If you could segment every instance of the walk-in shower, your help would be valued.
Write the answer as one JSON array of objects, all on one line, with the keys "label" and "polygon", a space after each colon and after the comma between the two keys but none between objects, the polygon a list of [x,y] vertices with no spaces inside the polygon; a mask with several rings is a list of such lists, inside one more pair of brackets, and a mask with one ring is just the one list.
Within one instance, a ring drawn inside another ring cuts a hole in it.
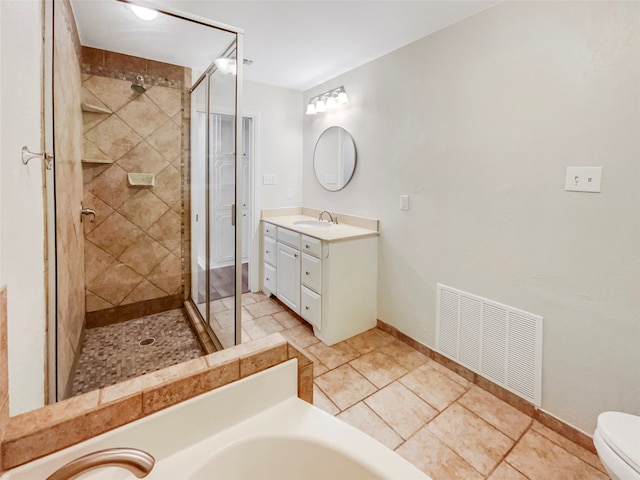
[{"label": "walk-in shower", "polygon": [[[49,401],[61,399],[94,385],[91,373],[73,373],[88,361],[81,355],[87,332],[133,321],[122,333],[115,329],[100,334],[109,350],[96,355],[109,378],[127,362],[127,371],[135,362],[146,363],[139,375],[194,356],[186,350],[190,340],[180,334],[173,335],[179,353],[159,353],[163,343],[171,343],[173,325],[184,320],[188,330],[210,336],[201,338],[202,353],[239,343],[242,278],[242,238],[243,202],[243,133],[247,126],[241,115],[243,63],[235,60],[242,57],[243,31],[163,7],[156,18],[143,22],[129,8],[131,2],[118,0],[54,2],[53,92],[55,152],[61,160],[55,164],[55,201],[48,206],[55,215],[55,285],[49,286],[57,300],[51,308],[49,332],[56,332],[49,353]],[[211,303],[224,299],[228,314],[215,318]],[[109,355],[119,355],[115,343],[131,346],[119,362],[110,362]],[[80,206],[95,211],[95,221],[81,220]],[[157,354],[157,365],[149,365],[138,349]],[[214,61],[221,58],[236,68],[222,73]]]}]

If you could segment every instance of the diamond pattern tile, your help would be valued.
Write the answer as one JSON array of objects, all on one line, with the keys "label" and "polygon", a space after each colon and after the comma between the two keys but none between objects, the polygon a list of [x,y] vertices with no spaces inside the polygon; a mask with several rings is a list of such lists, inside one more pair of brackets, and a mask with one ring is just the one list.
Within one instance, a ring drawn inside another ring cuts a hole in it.
[{"label": "diamond pattern tile", "polygon": [[117,210],[123,203],[137,193],[137,189],[129,188],[127,178],[127,173],[121,167],[116,164],[112,164],[103,172],[91,181],[87,186],[87,190],[93,194],[113,209]]},{"label": "diamond pattern tile", "polygon": [[181,128],[168,119],[164,124],[153,133],[147,139],[151,146],[155,148],[158,152],[162,154],[167,161],[171,161],[180,155],[181,143]]},{"label": "diamond pattern tile", "polygon": [[172,117],[180,112],[182,108],[182,99],[180,90],[167,87],[158,86],[154,86],[147,91],[146,94],[150,99],[164,111],[167,116]]},{"label": "diamond pattern tile", "polygon": [[140,229],[117,212],[109,217],[88,235],[87,239],[94,244],[115,257],[117,257],[125,250],[136,242],[143,233]]},{"label": "diamond pattern tile", "polygon": [[118,164],[127,172],[135,172],[140,173],[147,172],[156,174],[163,170],[168,164],[164,157],[159,153],[146,141],[142,141],[135,147],[124,155],[118,160]]},{"label": "diamond pattern tile", "polygon": [[135,131],[139,135],[143,138],[145,138],[159,128],[162,124],[166,122],[169,117],[153,102],[145,95],[139,95],[134,99],[119,110],[117,116],[121,119]]},{"label": "diamond pattern tile", "polygon": [[85,133],[86,138],[108,155],[110,159],[114,160],[118,159],[142,141],[142,137],[139,135],[123,121],[115,115],[111,115],[109,118],[100,123],[95,127]]},{"label": "diamond pattern tile", "polygon": [[122,215],[144,231],[146,231],[165,213],[169,210],[169,207],[163,202],[149,189],[139,189],[138,193],[127,200],[124,204],[120,206],[119,211]]},{"label": "diamond pattern tile", "polygon": [[[180,89],[151,85],[143,95],[133,94],[130,81],[92,75],[83,75],[82,101],[112,110],[112,114],[83,112],[84,159],[111,160],[111,164],[83,163],[83,174],[85,186],[84,196],[87,207],[96,209],[98,219],[93,223],[85,222],[83,226],[92,264],[85,267],[94,282],[94,291],[86,290],[87,307],[93,311],[121,304],[129,304],[180,293],[182,289],[181,245],[182,241],[182,182],[180,170],[182,143],[182,124],[183,96]],[[142,189],[128,185],[127,173],[156,173],[156,182],[153,187]],[[123,272],[129,290],[125,292],[121,286],[106,284],[121,281],[112,272]],[[178,169],[170,163],[178,160]],[[103,278],[98,282],[97,278],[101,273]]]},{"label": "diamond pattern tile", "polygon": [[145,234],[141,236],[119,256],[118,260],[131,268],[139,274],[146,277],[163,260],[171,253],[159,243]]},{"label": "diamond pattern tile", "polygon": [[115,112],[128,103],[134,95],[130,87],[131,83],[127,81],[111,78],[99,76],[91,76],[83,82],[83,86],[103,104]]}]

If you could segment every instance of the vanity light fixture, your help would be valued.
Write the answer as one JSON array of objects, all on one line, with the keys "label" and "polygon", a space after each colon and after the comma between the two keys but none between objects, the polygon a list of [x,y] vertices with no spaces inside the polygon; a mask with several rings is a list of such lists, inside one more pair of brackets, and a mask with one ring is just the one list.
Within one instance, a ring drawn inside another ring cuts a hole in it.
[{"label": "vanity light fixture", "polygon": [[306,115],[314,115],[318,113],[322,113],[339,106],[348,104],[348,96],[343,86],[337,88],[313,97],[309,101],[306,111]]},{"label": "vanity light fixture", "polygon": [[321,96],[316,102],[316,112],[319,113],[323,113],[327,110],[324,96]]},{"label": "vanity light fixture", "polygon": [[307,106],[306,115],[315,115],[317,114],[316,107],[312,100],[310,100]]},{"label": "vanity light fixture", "polygon": [[155,19],[158,15],[158,11],[149,8],[136,5],[130,5],[132,12],[139,18],[146,21],[150,21]]}]

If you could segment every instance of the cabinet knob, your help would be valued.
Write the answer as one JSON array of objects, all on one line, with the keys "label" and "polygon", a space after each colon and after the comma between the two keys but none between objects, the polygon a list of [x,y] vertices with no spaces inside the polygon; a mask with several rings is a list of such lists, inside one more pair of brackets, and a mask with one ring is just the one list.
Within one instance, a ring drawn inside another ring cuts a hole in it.
[{"label": "cabinet knob", "polygon": [[271,252],[267,250],[264,252],[268,254]]},{"label": "cabinet knob", "polygon": [[271,279],[268,277],[266,277],[266,280],[268,281]]},{"label": "cabinet knob", "polygon": [[308,310],[311,308],[309,306],[305,306],[305,309]]},{"label": "cabinet knob", "polygon": [[307,276],[310,275],[310,272],[306,271],[305,273]]},{"label": "cabinet knob", "polygon": [[294,257],[297,258],[298,256],[297,252],[295,255],[294,253]]},{"label": "cabinet knob", "polygon": [[306,244],[305,243],[305,248],[308,249],[310,248],[310,245]]}]

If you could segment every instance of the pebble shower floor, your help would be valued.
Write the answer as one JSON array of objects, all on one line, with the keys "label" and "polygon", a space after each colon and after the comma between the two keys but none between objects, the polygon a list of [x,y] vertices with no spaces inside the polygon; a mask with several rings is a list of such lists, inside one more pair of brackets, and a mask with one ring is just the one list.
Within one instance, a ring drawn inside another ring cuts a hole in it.
[{"label": "pebble shower floor", "polygon": [[196,358],[204,354],[190,326],[182,309],[176,309],[119,323],[86,330],[81,351],[73,377],[72,396],[81,394]]}]

